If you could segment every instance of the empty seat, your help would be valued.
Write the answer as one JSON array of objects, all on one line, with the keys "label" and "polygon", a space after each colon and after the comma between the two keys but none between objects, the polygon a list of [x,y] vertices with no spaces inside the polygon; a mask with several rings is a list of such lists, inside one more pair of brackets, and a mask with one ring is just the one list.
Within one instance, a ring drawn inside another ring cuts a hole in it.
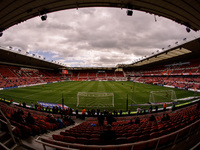
[{"label": "empty seat", "polygon": [[63,141],[64,141],[64,136],[62,135],[57,135],[53,134],[52,136],[54,140]]},{"label": "empty seat", "polygon": [[100,138],[91,138],[88,140],[88,144],[91,145],[100,145],[101,143],[101,142]]},{"label": "empty seat", "polygon": [[120,137],[116,139],[116,144],[124,144],[128,142],[126,141],[128,141],[126,137]]},{"label": "empty seat", "polygon": [[79,137],[81,138],[76,138],[76,143],[83,144],[88,144],[88,140],[89,139],[85,138]]},{"label": "empty seat", "polygon": [[132,137],[128,137],[127,140],[128,143],[133,143],[138,141],[138,137],[136,136],[130,136]]},{"label": "empty seat", "polygon": [[76,142],[76,138],[72,136],[64,136],[63,139],[65,142],[71,143],[75,143]]}]

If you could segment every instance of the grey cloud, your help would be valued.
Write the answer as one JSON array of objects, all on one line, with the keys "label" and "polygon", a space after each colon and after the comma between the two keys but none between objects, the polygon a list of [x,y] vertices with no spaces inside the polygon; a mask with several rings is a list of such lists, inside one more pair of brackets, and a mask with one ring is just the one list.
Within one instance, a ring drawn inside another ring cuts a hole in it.
[{"label": "grey cloud", "polygon": [[43,52],[49,52],[57,55],[61,58],[67,60],[77,60],[82,59],[85,63],[70,62],[71,65],[98,66],[114,66],[119,63],[127,63],[132,61],[135,57],[139,57],[152,54],[152,52],[172,44],[177,41],[181,40],[185,37],[190,37],[198,34],[199,33],[190,32],[189,34],[185,31],[185,27],[167,19],[161,17],[157,17],[157,22],[154,21],[154,16],[143,12],[135,11],[134,12],[132,17],[126,16],[126,10],[117,8],[82,8],[77,10],[67,10],[48,14],[48,19],[44,22],[38,17],[32,19],[8,29],[0,39],[0,45],[20,47],[23,51],[30,50],[39,50]]}]

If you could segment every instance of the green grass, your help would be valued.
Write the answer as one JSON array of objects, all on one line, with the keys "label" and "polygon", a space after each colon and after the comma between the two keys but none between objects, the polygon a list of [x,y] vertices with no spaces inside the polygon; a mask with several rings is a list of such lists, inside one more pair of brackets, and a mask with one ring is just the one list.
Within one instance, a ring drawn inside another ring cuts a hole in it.
[{"label": "green grass", "polygon": [[[44,87],[41,85],[29,87],[12,89],[0,91],[1,97],[5,97],[8,101],[12,98],[15,102],[25,101],[28,105],[32,102],[35,103],[39,101],[54,103],[62,103],[62,95],[63,93],[64,100],[64,104],[74,109],[76,108],[77,100],[77,92],[109,92],[114,93],[115,101],[115,107],[106,109],[115,109],[120,110],[118,109],[126,110],[127,95],[129,100],[129,106],[131,103],[132,96],[134,101],[132,104],[139,104],[148,103],[149,99],[150,91],[168,90],[173,90],[170,88],[153,85],[143,84],[139,83],[135,83],[134,90],[134,94],[131,88],[133,86],[133,82],[120,82],[106,81],[108,82],[102,81],[68,81],[64,82],[46,84]],[[181,90],[177,89],[173,89],[175,90],[177,98],[182,98],[196,95],[200,95],[200,93],[196,93],[189,91]],[[105,108],[100,108],[103,109]]]}]

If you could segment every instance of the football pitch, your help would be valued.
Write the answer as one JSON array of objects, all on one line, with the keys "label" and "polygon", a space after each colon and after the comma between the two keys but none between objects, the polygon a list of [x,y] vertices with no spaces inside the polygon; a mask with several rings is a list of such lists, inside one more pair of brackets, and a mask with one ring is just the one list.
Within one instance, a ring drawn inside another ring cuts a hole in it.
[{"label": "football pitch", "polygon": [[[0,91],[0,97],[5,98],[8,100],[12,99],[16,102],[25,102],[29,105],[31,102],[36,103],[36,101],[62,104],[62,99],[64,100],[64,104],[74,109],[77,109],[77,92],[89,92],[110,93],[114,93],[114,107],[110,107],[105,109],[114,110],[126,110],[127,102],[128,98],[128,105],[135,104],[141,104],[148,103],[150,94],[151,91],[170,90],[174,90],[178,99],[187,97],[200,95],[200,93],[197,93],[189,91],[177,89],[173,89],[161,86],[153,85],[138,83],[133,84],[133,82],[127,81],[118,82],[112,81],[67,81],[63,82],[45,84],[44,87],[41,85],[27,87],[19,88],[4,90]],[[89,98],[87,102],[86,100],[84,103],[92,104],[93,102],[97,101],[98,97],[93,98]],[[106,100],[102,101],[104,102],[106,107]],[[102,110],[106,108],[100,106]],[[94,106],[88,106],[89,109]],[[110,101],[108,98],[108,104]],[[82,109],[82,106],[78,108]],[[132,106],[129,106],[129,110],[130,108]],[[167,100],[170,101],[172,100]]]}]

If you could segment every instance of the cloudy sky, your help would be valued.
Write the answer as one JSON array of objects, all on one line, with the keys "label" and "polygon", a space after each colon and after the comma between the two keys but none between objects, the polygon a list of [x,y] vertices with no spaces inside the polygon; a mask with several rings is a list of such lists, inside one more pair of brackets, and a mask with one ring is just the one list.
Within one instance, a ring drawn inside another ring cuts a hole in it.
[{"label": "cloudy sky", "polygon": [[112,8],[82,8],[80,9],[74,9],[56,12],[48,14],[48,17],[46,21],[41,21],[40,17],[36,17],[20,24],[14,26],[5,31],[4,34],[0,39],[0,46],[11,46],[13,50],[21,49],[23,53],[29,52],[30,55],[35,54],[35,57],[44,57],[49,61],[53,60],[67,65],[71,67],[114,67],[118,64],[130,64],[136,59],[140,58],[143,56],[148,56],[152,53],[163,48],[167,49],[168,45],[175,46],[175,42],[184,43],[183,38],[187,38],[187,41],[194,39],[200,36],[200,33],[192,31],[187,33],[184,26],[165,18],[156,16],[156,21],[153,15],[144,12],[134,11],[132,16],[126,16],[126,9]]}]

